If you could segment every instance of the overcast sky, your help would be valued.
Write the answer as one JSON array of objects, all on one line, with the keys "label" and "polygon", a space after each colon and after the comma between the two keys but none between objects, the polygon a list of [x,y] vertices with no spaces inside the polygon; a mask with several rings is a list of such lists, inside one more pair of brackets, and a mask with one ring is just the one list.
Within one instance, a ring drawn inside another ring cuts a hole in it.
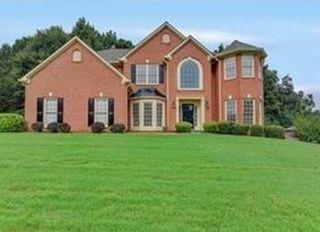
[{"label": "overcast sky", "polygon": [[314,94],[320,107],[320,0],[130,0],[119,0],[115,1],[101,0],[80,1],[70,0],[0,0],[0,43],[11,43],[22,36],[34,34],[37,29],[43,29],[52,25],[61,25],[65,30],[70,31],[78,17],[85,17],[101,31],[105,31],[111,29],[117,32],[119,36],[129,39],[136,43],[163,22],[168,21],[184,33],[191,34],[211,49],[215,49],[220,42],[229,43],[234,39],[264,47],[269,54],[267,61],[271,68],[277,69],[281,76],[288,74],[294,77],[296,87]]}]

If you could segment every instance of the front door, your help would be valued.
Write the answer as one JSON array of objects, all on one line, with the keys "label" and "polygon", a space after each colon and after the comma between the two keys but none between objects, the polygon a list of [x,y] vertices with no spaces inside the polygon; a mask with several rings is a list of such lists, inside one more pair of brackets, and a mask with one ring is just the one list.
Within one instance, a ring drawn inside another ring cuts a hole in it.
[{"label": "front door", "polygon": [[194,126],[194,119],[195,109],[195,105],[193,104],[182,104],[182,121],[189,122]]}]

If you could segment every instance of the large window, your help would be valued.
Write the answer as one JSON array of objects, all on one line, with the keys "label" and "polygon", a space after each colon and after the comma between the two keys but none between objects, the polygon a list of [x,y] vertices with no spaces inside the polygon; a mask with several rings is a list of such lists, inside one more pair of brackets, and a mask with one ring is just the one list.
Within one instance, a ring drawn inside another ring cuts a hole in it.
[{"label": "large window", "polygon": [[180,89],[201,89],[201,82],[202,76],[201,67],[200,63],[192,59],[186,59],[180,66],[180,71],[179,69],[180,75],[180,81],[179,85]]},{"label": "large window", "polygon": [[131,104],[131,108],[132,114],[131,112],[132,120],[131,118],[132,125],[132,129],[135,130],[161,130],[164,125],[164,105],[163,101],[157,100],[136,100]]},{"label": "large window", "polygon": [[254,110],[255,112],[254,100],[252,99],[245,99],[243,105],[244,109],[243,110],[243,118],[244,122],[242,122],[246,125],[251,125],[255,123],[254,116],[255,118]]},{"label": "large window", "polygon": [[47,125],[52,122],[57,122],[58,118],[57,119],[58,111],[58,103],[57,98],[46,98],[45,101],[45,109],[44,120],[44,124]]},{"label": "large window", "polygon": [[231,57],[233,58],[227,58],[224,62],[224,75],[226,80],[231,79],[236,78],[236,61],[235,57]]},{"label": "large window", "polygon": [[136,84],[158,84],[159,82],[159,65],[149,64],[139,64],[141,65],[136,65]]},{"label": "large window", "polygon": [[106,124],[104,125],[108,125],[108,102],[107,98],[95,98],[95,107],[94,118],[94,122],[100,122]]},{"label": "large window", "polygon": [[236,101],[234,100],[229,100],[227,101],[226,102],[226,119],[227,121],[236,122]]},{"label": "large window", "polygon": [[242,56],[242,77],[254,77],[254,57],[251,55],[246,55]]}]

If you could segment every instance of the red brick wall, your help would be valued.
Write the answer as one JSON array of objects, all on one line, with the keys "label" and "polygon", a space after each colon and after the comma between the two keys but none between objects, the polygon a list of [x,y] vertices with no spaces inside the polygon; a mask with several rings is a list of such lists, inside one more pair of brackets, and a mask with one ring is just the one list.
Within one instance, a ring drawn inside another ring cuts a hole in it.
[{"label": "red brick wall", "polygon": [[[216,101],[215,93],[215,88],[212,88],[214,81],[214,76],[212,76],[212,67],[211,62],[207,60],[207,55],[197,48],[192,42],[188,42],[179,50],[173,55],[173,59],[169,62],[167,64],[169,80],[169,92],[168,105],[167,109],[169,118],[168,119],[168,124],[169,130],[175,130],[174,126],[176,122],[176,117],[178,104],[175,109],[172,106],[174,101],[175,102],[177,97],[180,98],[203,98],[205,102],[205,107],[204,120],[208,121],[212,120],[213,116],[213,112],[216,111],[214,102]],[[198,61],[202,65],[203,75],[203,90],[178,90],[178,67],[181,61],[189,57],[190,57]]]},{"label": "red brick wall", "polygon": [[[115,98],[115,123],[122,123],[127,125],[127,88],[121,82],[121,78],[98,59],[89,51],[79,43],[75,43],[63,53],[33,77],[30,84],[26,85],[25,114],[26,121],[30,124],[36,121],[36,107],[37,97],[48,97],[49,91],[56,97],[64,97],[64,121],[70,124],[73,131],[87,131],[88,99],[91,97],[99,97],[100,92],[105,97],[110,97]],[[82,63],[72,63],[72,53],[76,48],[82,52]]]},{"label": "red brick wall", "polygon": [[[255,99],[255,105],[256,113],[255,111],[256,119],[255,117],[256,123],[259,123],[260,119],[259,107],[259,103],[263,97],[263,80],[259,74],[258,69],[259,71],[258,65],[262,65],[261,64],[259,57],[255,55],[254,61],[255,59],[255,76],[252,78],[243,78],[241,72],[241,54],[237,54],[236,56],[237,74],[236,79],[224,80],[224,59],[221,60],[221,96],[222,102],[221,111],[222,109],[221,119],[224,120],[225,118],[225,101],[229,100],[229,95],[231,95],[233,100],[237,100],[237,118],[239,123],[243,123],[243,99],[248,97],[248,95],[251,95],[251,99]],[[263,107],[263,100],[262,105]]]}]

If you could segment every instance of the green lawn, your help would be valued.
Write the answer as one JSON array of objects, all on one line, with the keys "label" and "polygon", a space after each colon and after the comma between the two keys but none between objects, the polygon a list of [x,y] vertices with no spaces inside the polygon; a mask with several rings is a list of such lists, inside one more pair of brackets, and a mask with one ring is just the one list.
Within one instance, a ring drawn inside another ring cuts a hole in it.
[{"label": "green lawn", "polygon": [[103,135],[83,134],[33,134],[0,134],[0,231],[173,231],[314,231],[319,229],[320,221],[320,145],[270,139],[198,134],[181,135],[149,134]]}]

